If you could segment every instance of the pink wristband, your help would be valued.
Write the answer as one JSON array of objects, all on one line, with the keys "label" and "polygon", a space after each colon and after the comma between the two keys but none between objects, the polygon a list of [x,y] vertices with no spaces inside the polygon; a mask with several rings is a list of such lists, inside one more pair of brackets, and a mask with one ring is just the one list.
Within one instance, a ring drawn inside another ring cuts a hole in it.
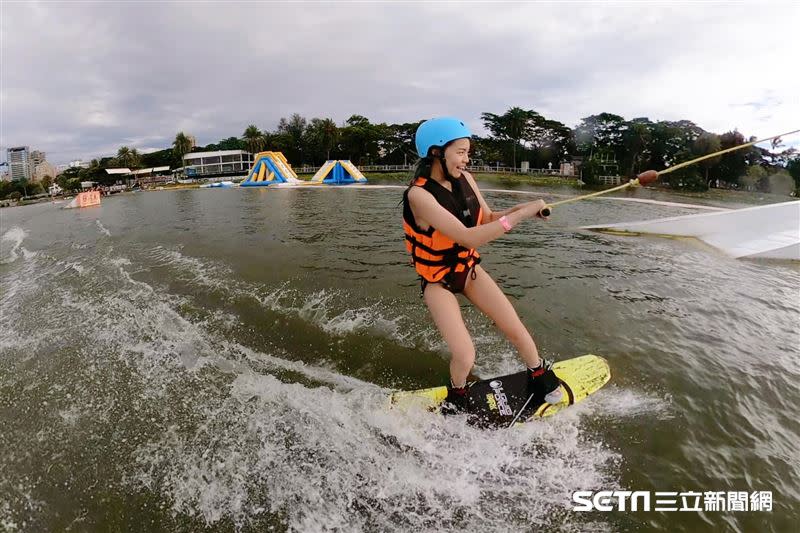
[{"label": "pink wristband", "polygon": [[505,215],[501,217],[500,216],[499,220],[505,231],[506,232],[510,231],[513,227],[506,216]]}]

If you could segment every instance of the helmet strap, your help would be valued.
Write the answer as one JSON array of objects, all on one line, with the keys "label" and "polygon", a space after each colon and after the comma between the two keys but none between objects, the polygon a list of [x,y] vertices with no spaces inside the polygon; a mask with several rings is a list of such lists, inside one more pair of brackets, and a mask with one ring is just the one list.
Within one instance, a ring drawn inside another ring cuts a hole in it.
[{"label": "helmet strap", "polygon": [[451,181],[455,180],[456,178],[450,174],[446,164],[444,153],[446,147],[440,147],[439,150],[439,155],[433,157],[439,160],[444,176],[446,180]]}]

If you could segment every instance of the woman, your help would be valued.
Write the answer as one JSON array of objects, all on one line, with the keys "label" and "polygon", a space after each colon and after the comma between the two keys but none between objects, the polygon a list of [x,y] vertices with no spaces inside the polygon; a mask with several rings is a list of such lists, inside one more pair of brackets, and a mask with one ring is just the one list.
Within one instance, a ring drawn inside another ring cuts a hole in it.
[{"label": "woman", "polygon": [[403,214],[406,245],[420,278],[424,300],[451,353],[449,393],[442,407],[443,414],[468,410],[467,377],[475,361],[475,348],[463,320],[456,294],[462,294],[492,320],[515,347],[528,368],[529,390],[536,402],[557,403],[561,397],[559,382],[548,363],[539,357],[536,345],[508,299],[485,270],[479,265],[480,257],[476,248],[499,237],[524,220],[537,217],[545,204],[542,200],[527,202],[501,212],[493,212],[485,202],[473,178],[465,169],[469,161],[470,131],[458,118],[441,117],[422,122],[416,133],[416,148],[421,159],[417,166],[414,179],[403,197]]}]

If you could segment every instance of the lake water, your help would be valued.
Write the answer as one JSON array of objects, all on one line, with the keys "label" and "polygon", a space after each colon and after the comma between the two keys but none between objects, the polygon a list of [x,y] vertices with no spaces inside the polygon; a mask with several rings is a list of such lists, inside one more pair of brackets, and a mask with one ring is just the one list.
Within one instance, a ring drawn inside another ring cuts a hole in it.
[{"label": "lake water", "polygon": [[[734,260],[695,241],[606,235],[580,230],[578,226],[697,213],[694,208],[613,200],[581,201],[558,208],[548,222],[530,221],[482,249],[483,266],[505,289],[545,356],[559,360],[590,352],[606,356],[612,368],[612,381],[593,397],[553,418],[507,431],[484,431],[467,426],[458,418],[387,410],[385,400],[390,390],[437,386],[447,382],[449,358],[428,314],[403,245],[399,187],[298,189],[227,189],[142,192],[110,197],[97,208],[62,210],[60,205],[44,204],[0,210],[0,529],[11,531],[445,531],[791,531],[800,521],[800,269],[796,263]],[[773,511],[573,513],[573,490],[772,491]],[[486,377],[522,369],[514,351],[483,315],[465,303],[462,309],[477,348],[476,374]],[[491,206],[501,209],[530,198],[529,191],[484,193]],[[663,193],[639,191],[629,196],[686,201]]]}]

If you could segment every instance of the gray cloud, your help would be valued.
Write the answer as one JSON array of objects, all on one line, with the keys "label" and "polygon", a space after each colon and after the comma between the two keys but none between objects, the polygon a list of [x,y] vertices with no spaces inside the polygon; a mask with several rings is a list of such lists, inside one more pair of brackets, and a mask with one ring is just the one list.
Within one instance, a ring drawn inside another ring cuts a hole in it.
[{"label": "gray cloud", "polygon": [[123,143],[141,149],[168,147],[178,130],[194,134],[201,145],[241,133],[249,123],[273,130],[280,118],[296,112],[308,117],[331,117],[339,123],[356,112],[378,122],[409,122],[436,115],[457,114],[479,129],[481,111],[502,112],[514,105],[531,108],[573,127],[583,116],[604,111],[666,120],[689,119],[714,132],[732,129],[763,136],[800,127],[799,78],[790,58],[800,7],[796,4],[741,4],[621,3],[617,4],[423,3],[291,4],[255,3],[6,3],[2,7],[2,147],[23,143],[47,151],[54,162],[112,154]]}]

